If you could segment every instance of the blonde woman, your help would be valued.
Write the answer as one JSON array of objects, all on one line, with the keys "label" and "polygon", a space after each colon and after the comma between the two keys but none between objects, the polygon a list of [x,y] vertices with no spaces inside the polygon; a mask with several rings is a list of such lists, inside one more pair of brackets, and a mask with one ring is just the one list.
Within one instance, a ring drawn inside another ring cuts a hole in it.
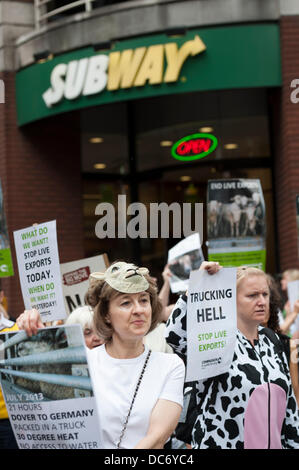
[{"label": "blonde woman", "polygon": [[[241,449],[246,448],[299,448],[299,413],[291,382],[287,360],[284,353],[279,351],[275,342],[270,339],[268,330],[260,326],[269,315],[269,305],[270,291],[268,281],[264,272],[255,268],[239,267],[237,271],[237,338],[233,360],[228,372],[213,378],[198,383],[198,415],[193,426],[192,437],[192,447],[199,448]],[[187,297],[183,296],[178,301],[166,327],[167,340],[177,353],[186,358],[187,354],[186,321]],[[201,267],[212,274],[220,270],[218,263],[204,262]]]}]

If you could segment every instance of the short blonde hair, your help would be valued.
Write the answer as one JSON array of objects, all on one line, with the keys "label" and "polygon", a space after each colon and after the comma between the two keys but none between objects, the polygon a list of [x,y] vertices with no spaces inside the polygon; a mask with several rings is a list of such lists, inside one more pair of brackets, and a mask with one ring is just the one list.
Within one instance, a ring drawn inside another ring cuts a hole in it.
[{"label": "short blonde hair", "polygon": [[249,266],[239,266],[237,269],[237,289],[240,284],[242,280],[250,276],[254,275],[258,276],[262,276],[265,278],[270,290],[269,280],[266,275],[265,272],[258,268],[253,267]]},{"label": "short blonde hair", "polygon": [[297,269],[288,269],[283,272],[282,276],[283,278],[286,274],[288,276],[289,280],[289,282],[296,281],[294,280],[299,280],[299,270]]}]

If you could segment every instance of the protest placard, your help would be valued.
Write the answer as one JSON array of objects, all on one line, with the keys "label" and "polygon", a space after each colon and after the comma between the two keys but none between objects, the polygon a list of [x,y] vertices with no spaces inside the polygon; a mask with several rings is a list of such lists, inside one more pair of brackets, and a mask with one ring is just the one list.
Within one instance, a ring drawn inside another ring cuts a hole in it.
[{"label": "protest placard", "polygon": [[30,309],[34,308],[38,310],[44,322],[48,322],[63,319],[66,317],[62,287],[57,241],[56,226],[56,220],[45,223],[25,228],[14,232],[14,238],[18,265],[19,275],[25,309]]},{"label": "protest placard", "polygon": [[186,381],[196,381],[219,375],[228,371],[232,361],[235,347],[237,327],[236,310],[236,268],[223,268],[218,273],[210,275],[204,270],[200,270],[191,272],[189,281],[187,311],[187,364]]},{"label": "protest placard", "polygon": [[96,256],[61,264],[61,268],[62,284],[66,311],[68,315],[75,309],[85,304],[84,297],[89,287],[89,277],[92,272],[104,272],[109,265],[108,258],[106,254]]},{"label": "protest placard", "polygon": [[[299,280],[295,280],[295,281],[288,282],[287,287],[289,303],[290,303],[290,309],[292,313],[294,310],[294,305],[297,300],[299,300]],[[290,332],[292,335],[295,331],[299,331],[299,318],[298,315],[296,319],[294,322],[290,327]]]},{"label": "protest placard", "polygon": [[12,276],[14,275],[10,246],[5,214],[4,207],[2,187],[1,180],[0,183],[0,278]]},{"label": "protest placard", "polygon": [[97,449],[101,448],[98,414],[87,362],[86,351],[81,327],[77,325],[63,326],[40,329],[37,334],[29,338],[24,331],[5,333],[0,334],[0,377],[3,394],[11,423],[19,448],[24,449]]},{"label": "protest placard", "polygon": [[208,257],[209,261],[218,261],[222,266],[229,267],[244,265],[255,267],[265,270],[266,260],[266,222],[264,198],[260,180],[256,179],[225,179],[221,180],[212,180],[208,181],[207,201],[207,213]]},{"label": "protest placard", "polygon": [[299,298],[299,280],[295,280],[295,281],[288,282],[287,287],[288,294],[288,298],[290,305],[290,309],[292,312],[294,308],[294,304]]},{"label": "protest placard", "polygon": [[201,242],[199,234],[198,232],[187,237],[178,243],[172,248],[169,250],[168,257],[168,264],[171,272],[170,285],[171,290],[173,293],[184,292],[188,289],[188,285],[190,272],[199,268],[204,259],[201,247]]}]

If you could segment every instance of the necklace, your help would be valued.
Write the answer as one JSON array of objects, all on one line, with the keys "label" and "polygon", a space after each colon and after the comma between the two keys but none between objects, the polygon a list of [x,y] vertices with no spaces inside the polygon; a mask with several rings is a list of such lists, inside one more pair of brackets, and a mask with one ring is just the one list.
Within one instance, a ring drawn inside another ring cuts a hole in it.
[{"label": "necklace", "polygon": [[151,350],[149,350],[146,358],[140,375],[136,386],[135,390],[130,407],[121,432],[117,446],[118,450],[120,447],[120,445],[126,430],[129,418],[138,392],[144,373],[149,359],[151,354]]}]

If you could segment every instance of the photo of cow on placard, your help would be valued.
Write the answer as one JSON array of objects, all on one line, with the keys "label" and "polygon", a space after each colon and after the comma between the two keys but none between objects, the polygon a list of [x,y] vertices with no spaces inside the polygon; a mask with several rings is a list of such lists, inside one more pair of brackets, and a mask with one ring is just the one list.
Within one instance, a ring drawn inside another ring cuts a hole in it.
[{"label": "photo of cow on placard", "polygon": [[253,180],[249,180],[250,184],[246,185],[246,180],[219,180],[219,181],[209,181],[208,195],[207,226],[209,240],[216,239],[238,239],[250,237],[258,237],[265,236],[265,213],[264,202],[262,193],[259,189],[259,181],[256,179],[256,188]]},{"label": "photo of cow on placard", "polygon": [[0,375],[2,388],[7,396],[32,396],[32,402],[37,396],[40,401],[61,400],[86,396],[92,396],[92,390],[88,370],[85,349],[81,336],[78,332],[79,325],[65,327],[47,328],[41,330],[35,335],[28,337],[22,332],[2,334],[2,358],[0,365]]},{"label": "photo of cow on placard", "polygon": [[173,280],[184,280],[189,279],[190,273],[193,270],[198,270],[203,260],[200,251],[197,249],[187,253],[183,255],[179,256],[170,262],[169,263],[169,268],[173,278]]}]

